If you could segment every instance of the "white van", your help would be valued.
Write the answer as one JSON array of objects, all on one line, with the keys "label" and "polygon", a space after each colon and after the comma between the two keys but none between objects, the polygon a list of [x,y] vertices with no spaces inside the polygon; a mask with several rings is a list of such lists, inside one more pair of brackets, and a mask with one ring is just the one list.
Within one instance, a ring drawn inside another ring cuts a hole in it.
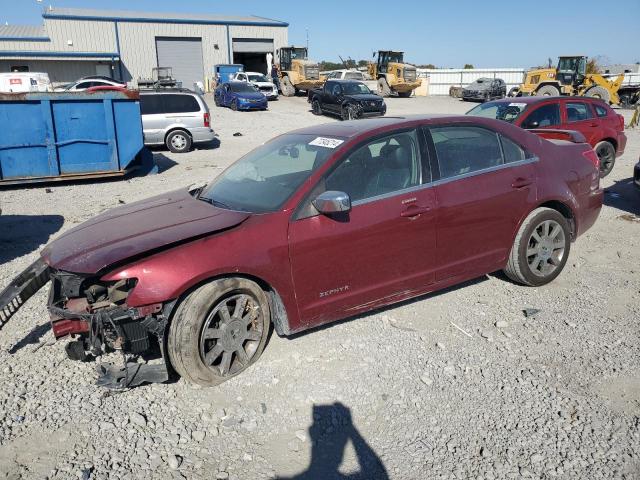
[{"label": "white van", "polygon": [[51,83],[47,73],[31,72],[14,72],[10,73],[0,73],[0,93],[46,92],[52,91]]}]

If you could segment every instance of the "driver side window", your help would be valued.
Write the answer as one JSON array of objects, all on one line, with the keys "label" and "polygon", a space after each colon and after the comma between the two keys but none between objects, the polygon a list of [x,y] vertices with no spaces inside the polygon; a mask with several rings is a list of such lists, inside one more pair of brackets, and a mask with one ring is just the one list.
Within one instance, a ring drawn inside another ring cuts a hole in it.
[{"label": "driver side window", "polygon": [[529,114],[522,124],[522,128],[526,129],[552,126],[561,124],[559,104],[554,103],[541,106]]},{"label": "driver side window", "polygon": [[352,152],[325,180],[325,190],[332,190],[346,192],[350,197],[352,202],[356,202],[419,185],[422,181],[421,164],[416,130],[406,132],[400,132],[374,140]]}]

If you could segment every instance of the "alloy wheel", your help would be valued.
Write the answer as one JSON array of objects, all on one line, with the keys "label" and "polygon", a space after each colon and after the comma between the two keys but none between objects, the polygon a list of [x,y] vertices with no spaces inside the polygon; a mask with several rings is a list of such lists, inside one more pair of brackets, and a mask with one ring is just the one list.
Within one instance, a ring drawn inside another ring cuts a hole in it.
[{"label": "alloy wheel", "polygon": [[611,171],[614,165],[615,161],[615,150],[606,142],[602,142],[602,144],[597,147],[596,153],[600,161],[600,173],[601,177],[608,175]]},{"label": "alloy wheel", "polygon": [[214,371],[216,375],[224,377],[233,375],[247,366],[255,354],[264,333],[261,318],[263,313],[258,303],[252,296],[242,293],[221,299],[214,307],[205,322],[200,339],[200,354],[205,365]]},{"label": "alloy wheel", "polygon": [[527,262],[532,273],[537,276],[541,277],[545,277],[552,274],[562,263],[565,251],[565,234],[561,225],[557,222],[553,220],[546,220],[542,222],[533,230],[529,239],[526,254]]}]

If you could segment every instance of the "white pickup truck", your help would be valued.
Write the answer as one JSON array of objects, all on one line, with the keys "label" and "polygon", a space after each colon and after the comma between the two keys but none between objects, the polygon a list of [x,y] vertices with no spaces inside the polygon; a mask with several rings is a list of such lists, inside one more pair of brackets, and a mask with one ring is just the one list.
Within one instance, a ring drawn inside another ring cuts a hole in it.
[{"label": "white pickup truck", "polygon": [[275,84],[264,74],[256,72],[237,72],[230,77],[230,81],[239,81],[251,83],[257,88],[266,96],[268,100],[278,99],[278,90]]},{"label": "white pickup truck", "polygon": [[[378,91],[377,90],[377,81],[368,79],[371,78],[366,74],[361,71],[353,69],[344,69],[340,70],[336,70],[327,72],[324,75],[326,75],[326,80],[353,80],[362,81],[368,88],[374,92]],[[321,76],[323,73],[321,71]]]}]

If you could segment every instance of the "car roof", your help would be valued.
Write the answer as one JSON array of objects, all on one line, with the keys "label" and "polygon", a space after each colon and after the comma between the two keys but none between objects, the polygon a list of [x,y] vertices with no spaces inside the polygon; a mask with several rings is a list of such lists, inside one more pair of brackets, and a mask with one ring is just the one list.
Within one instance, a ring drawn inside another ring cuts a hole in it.
[{"label": "car roof", "polygon": [[529,105],[546,101],[573,101],[580,100],[578,101],[600,102],[606,104],[602,99],[580,96],[528,96],[524,97],[512,97],[495,100],[490,103],[520,103]]},{"label": "car roof", "polygon": [[354,79],[328,79],[327,82],[338,83],[342,84],[355,83],[359,83],[357,84],[363,83],[362,81]]},{"label": "car roof", "polygon": [[333,136],[350,138],[355,137],[373,130],[389,127],[390,128],[394,127],[401,128],[405,126],[409,127],[417,123],[427,124],[432,123],[474,123],[501,128],[505,122],[498,120],[480,117],[474,117],[463,115],[431,114],[429,115],[410,115],[393,117],[389,116],[379,117],[341,122],[334,122],[316,125],[307,127],[289,132],[295,134],[305,134],[323,136]]}]

